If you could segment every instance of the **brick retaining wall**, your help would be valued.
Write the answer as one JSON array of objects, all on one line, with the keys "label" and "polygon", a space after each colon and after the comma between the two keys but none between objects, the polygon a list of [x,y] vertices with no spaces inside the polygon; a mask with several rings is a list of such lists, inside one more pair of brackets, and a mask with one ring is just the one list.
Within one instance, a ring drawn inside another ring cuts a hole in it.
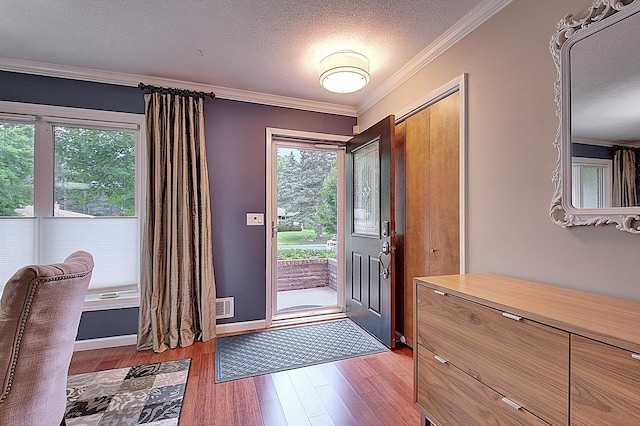
[{"label": "brick retaining wall", "polygon": [[312,259],[288,260],[278,260],[277,274],[277,290],[282,291],[303,289],[321,287],[329,287],[335,290],[337,289],[337,262],[335,259],[317,258]]},{"label": "brick retaining wall", "polygon": [[335,259],[327,259],[328,261],[328,271],[329,277],[328,286],[334,290],[337,291],[337,277],[338,273],[337,260]]}]

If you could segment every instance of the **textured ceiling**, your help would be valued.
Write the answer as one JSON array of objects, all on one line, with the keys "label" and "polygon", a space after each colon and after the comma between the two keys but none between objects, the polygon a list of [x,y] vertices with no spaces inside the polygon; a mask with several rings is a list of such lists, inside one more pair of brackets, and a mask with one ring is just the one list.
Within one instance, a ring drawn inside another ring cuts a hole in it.
[{"label": "textured ceiling", "polygon": [[575,43],[570,50],[571,79],[572,133],[575,137],[596,140],[626,142],[640,142],[640,136],[640,46],[638,42],[638,29],[640,25],[640,12],[615,24],[593,34]]},{"label": "textured ceiling", "polygon": [[[225,0],[83,0],[0,0],[0,57],[87,69],[100,70],[229,88],[342,105],[356,106],[477,6],[496,0],[406,0],[392,2],[388,0]],[[340,49],[352,49],[370,58],[371,84],[361,91],[353,94],[332,94],[321,88],[318,81],[318,64],[323,57]]]}]

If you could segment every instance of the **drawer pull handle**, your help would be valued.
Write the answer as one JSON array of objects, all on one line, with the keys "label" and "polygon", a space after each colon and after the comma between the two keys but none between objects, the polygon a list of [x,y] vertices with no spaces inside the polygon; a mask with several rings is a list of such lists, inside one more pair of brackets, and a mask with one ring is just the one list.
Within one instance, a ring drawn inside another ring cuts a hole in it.
[{"label": "drawer pull handle", "polygon": [[442,296],[444,296],[448,293],[438,290],[433,290],[434,292],[435,293]]},{"label": "drawer pull handle", "polygon": [[520,410],[522,407],[513,401],[505,397],[504,396],[501,400],[505,403],[511,407],[516,410]]},{"label": "drawer pull handle", "polygon": [[446,364],[448,361],[444,358],[440,356],[436,355],[434,355],[434,358],[438,361],[443,364]]},{"label": "drawer pull handle", "polygon": [[637,360],[640,360],[640,353],[632,353],[631,357]]},{"label": "drawer pull handle", "polygon": [[523,318],[522,317],[512,314],[511,314],[507,312],[503,312],[502,315],[507,318],[517,321],[519,321]]}]

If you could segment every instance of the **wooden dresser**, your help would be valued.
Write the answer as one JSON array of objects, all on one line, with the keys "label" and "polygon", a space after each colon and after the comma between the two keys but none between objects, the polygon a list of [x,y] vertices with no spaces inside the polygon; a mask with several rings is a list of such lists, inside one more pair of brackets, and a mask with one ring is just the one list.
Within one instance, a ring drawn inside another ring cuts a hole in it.
[{"label": "wooden dresser", "polygon": [[428,424],[465,426],[470,425],[640,425],[640,303],[553,286],[488,274],[468,274],[416,278],[414,319],[415,399]]}]

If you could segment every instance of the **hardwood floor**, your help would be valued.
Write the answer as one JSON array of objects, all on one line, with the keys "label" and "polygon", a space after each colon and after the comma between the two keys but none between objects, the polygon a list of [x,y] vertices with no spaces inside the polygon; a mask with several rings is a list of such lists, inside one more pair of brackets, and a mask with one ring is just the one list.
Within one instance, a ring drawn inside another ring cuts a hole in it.
[{"label": "hardwood floor", "polygon": [[413,402],[413,362],[411,349],[404,347],[392,351],[282,372],[218,384],[214,383],[215,342],[199,343],[187,348],[170,350],[158,354],[148,351],[139,352],[132,346],[75,352],[71,364],[69,374],[74,374],[186,358],[192,359],[180,424],[184,426],[196,426],[310,425],[315,426],[334,425],[338,426],[355,425],[416,425],[420,423],[418,410]]}]

